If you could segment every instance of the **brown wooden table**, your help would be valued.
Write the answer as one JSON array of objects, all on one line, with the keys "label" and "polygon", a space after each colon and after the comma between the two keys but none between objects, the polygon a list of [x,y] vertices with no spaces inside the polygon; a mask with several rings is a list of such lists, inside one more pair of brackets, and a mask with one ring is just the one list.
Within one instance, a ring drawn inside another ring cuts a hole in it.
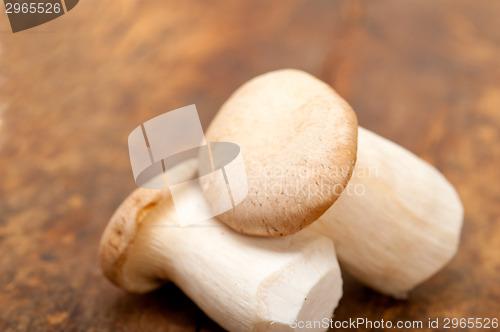
[{"label": "brown wooden table", "polygon": [[127,135],[140,123],[166,111],[195,103],[200,111],[204,128],[230,93],[247,80],[269,70],[287,67],[303,69],[332,84],[353,106],[362,125],[406,147],[438,167],[456,187],[466,207],[461,247],[452,262],[441,272],[415,290],[407,301],[399,301],[377,294],[345,275],[345,294],[334,316],[339,320],[362,317],[374,320],[424,320],[431,318],[499,317],[500,301],[500,147],[500,1],[386,1],[164,1],[85,1],[58,19],[34,29],[12,35],[5,14],[0,12],[0,323],[0,331],[215,331],[221,329],[201,312],[174,284],[146,296],[129,295],[111,285],[101,274],[97,259],[98,239],[115,208],[135,188],[128,158]]}]

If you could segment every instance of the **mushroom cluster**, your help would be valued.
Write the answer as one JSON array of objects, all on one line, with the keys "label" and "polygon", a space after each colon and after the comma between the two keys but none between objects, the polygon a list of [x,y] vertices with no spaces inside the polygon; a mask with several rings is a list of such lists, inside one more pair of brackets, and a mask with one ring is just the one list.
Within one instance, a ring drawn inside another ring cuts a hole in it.
[{"label": "mushroom cluster", "polygon": [[[128,291],[141,293],[153,290],[170,280],[178,286],[211,318],[230,331],[252,331],[293,330],[293,322],[319,322],[330,319],[342,295],[342,280],[339,265],[362,282],[380,292],[399,298],[405,298],[410,290],[433,275],[451,259],[457,250],[463,216],[462,204],[454,188],[436,169],[407,150],[357,125],[355,112],[330,86],[299,70],[280,70],[256,77],[239,88],[221,108],[207,131],[207,140],[211,142],[234,142],[240,146],[247,174],[248,196],[233,209],[203,223],[187,227],[179,227],[174,205],[168,190],[137,189],[120,206],[111,219],[101,239],[100,262],[105,275],[118,286]],[[179,164],[173,172],[180,181],[197,177],[197,159]],[[196,209],[207,192],[197,193],[186,191],[177,199]],[[324,331],[325,325],[315,326]]]}]

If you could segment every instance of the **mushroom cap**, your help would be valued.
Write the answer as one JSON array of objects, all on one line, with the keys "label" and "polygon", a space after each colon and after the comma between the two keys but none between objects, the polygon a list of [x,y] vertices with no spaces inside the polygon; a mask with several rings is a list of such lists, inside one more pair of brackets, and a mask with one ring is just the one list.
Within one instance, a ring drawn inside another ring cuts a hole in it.
[{"label": "mushroom cap", "polygon": [[102,236],[99,251],[99,258],[101,267],[106,277],[116,285],[129,291],[143,293],[151,290],[159,286],[162,282],[153,280],[139,283],[131,281],[125,274],[123,267],[127,260],[129,247],[134,243],[145,216],[149,213],[150,210],[170,197],[168,190],[154,190],[139,188],[128,196],[112,216]]},{"label": "mushroom cap", "polygon": [[[155,208],[161,204],[172,204],[171,195],[169,189],[159,190],[155,190],[140,188],[136,188],[121,204],[112,216],[101,238],[99,250],[99,259],[101,267],[106,277],[116,285],[132,292],[144,293],[156,288],[165,282],[155,277],[148,277],[148,265],[146,261],[141,266],[140,272],[133,269],[129,269],[128,273],[124,270],[124,266],[128,259],[130,249],[134,244],[138,244],[137,237],[141,228],[147,220],[147,218]],[[193,159],[182,163],[171,169],[171,177],[180,181],[191,179],[196,175],[198,166],[197,160]],[[143,246],[139,245],[144,252],[144,248],[155,246]],[[154,248],[148,248],[153,252],[154,255]]]},{"label": "mushroom cap", "polygon": [[335,202],[350,179],[356,159],[357,147],[357,119],[353,110],[329,85],[300,70],[285,69],[272,72],[256,77],[243,85],[225,102],[207,130],[206,137],[209,142],[223,141],[236,143],[240,146],[245,165],[248,182],[248,196],[233,209],[221,214],[217,218],[238,232],[251,235],[276,237],[293,234],[316,220]]}]

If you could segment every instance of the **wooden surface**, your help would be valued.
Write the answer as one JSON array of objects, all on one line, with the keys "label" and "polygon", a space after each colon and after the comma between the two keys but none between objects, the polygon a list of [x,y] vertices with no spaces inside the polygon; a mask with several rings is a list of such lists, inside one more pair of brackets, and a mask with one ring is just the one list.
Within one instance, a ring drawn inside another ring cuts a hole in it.
[{"label": "wooden surface", "polygon": [[406,147],[438,167],[456,187],[466,207],[461,247],[455,259],[441,272],[415,290],[407,301],[399,301],[377,294],[345,276],[344,295],[334,317],[339,320],[362,317],[374,320],[425,320],[436,317],[498,317],[500,305],[500,185],[500,26],[498,1],[322,1],[108,1],[84,0],[67,15],[34,29],[12,35],[5,14],[0,14],[0,175],[0,331],[216,331],[220,329],[172,284],[145,296],[127,294],[111,285],[101,274],[97,259],[98,240],[116,206],[135,188],[128,158],[127,135],[140,123],[166,111],[195,103],[200,111],[204,128],[230,93],[242,83],[256,75],[276,68],[291,67],[305,70],[332,84],[353,106],[362,125]]}]

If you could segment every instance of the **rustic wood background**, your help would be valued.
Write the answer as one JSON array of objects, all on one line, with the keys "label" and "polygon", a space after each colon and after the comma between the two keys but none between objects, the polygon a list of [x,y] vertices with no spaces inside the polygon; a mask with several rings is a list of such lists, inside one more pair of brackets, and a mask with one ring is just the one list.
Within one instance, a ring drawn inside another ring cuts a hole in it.
[{"label": "rustic wood background", "polygon": [[456,187],[466,207],[461,247],[455,259],[444,270],[413,291],[408,301],[399,301],[375,293],[345,275],[345,294],[334,316],[340,320],[363,317],[373,320],[425,320],[429,317],[498,317],[500,305],[500,186],[500,1],[326,1],[243,1],[87,0],[59,19],[28,31],[12,34],[5,14],[0,12],[0,331],[214,331],[221,330],[172,284],[150,295],[129,295],[111,285],[100,273],[97,257],[98,241],[107,221],[120,202],[135,188],[128,159],[127,136],[138,124],[168,110],[196,103],[205,129],[218,108],[234,89],[254,76],[273,69],[288,67],[303,69],[332,84],[356,109],[360,124],[404,146],[438,167]]}]

